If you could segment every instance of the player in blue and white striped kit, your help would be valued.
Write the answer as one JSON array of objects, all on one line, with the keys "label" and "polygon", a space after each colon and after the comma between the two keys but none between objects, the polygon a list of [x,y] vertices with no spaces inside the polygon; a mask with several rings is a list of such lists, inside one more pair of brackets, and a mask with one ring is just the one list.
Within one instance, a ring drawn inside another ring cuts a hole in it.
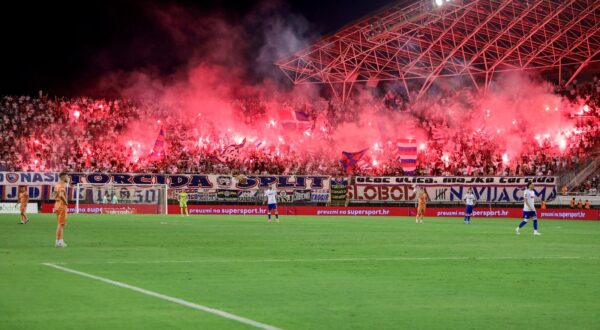
[{"label": "player in blue and white striped kit", "polygon": [[265,196],[267,197],[268,209],[268,223],[271,223],[271,211],[274,211],[276,220],[276,222],[279,222],[279,219],[277,207],[277,198],[276,200],[277,193],[275,189],[275,185],[272,184],[269,188],[269,189],[265,191]]},{"label": "player in blue and white striped kit", "polygon": [[468,188],[467,193],[464,198],[464,199],[466,206],[464,221],[465,224],[470,224],[470,221],[476,201],[477,201],[476,197],[473,193],[473,192],[472,188]]},{"label": "player in blue and white striped kit", "polygon": [[523,197],[524,202],[523,213],[523,220],[516,229],[516,233],[520,235],[520,229],[526,225],[529,219],[533,220],[534,231],[534,235],[542,235],[538,231],[538,222],[534,202],[536,195],[534,188],[533,181],[531,181],[527,184],[527,188],[524,190]]}]

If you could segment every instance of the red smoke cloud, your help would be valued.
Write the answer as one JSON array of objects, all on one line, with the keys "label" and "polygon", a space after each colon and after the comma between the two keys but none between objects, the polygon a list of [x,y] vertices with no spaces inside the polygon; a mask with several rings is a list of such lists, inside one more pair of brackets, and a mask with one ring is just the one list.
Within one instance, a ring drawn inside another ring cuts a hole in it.
[{"label": "red smoke cloud", "polygon": [[[509,161],[539,141],[535,136],[545,137],[558,146],[564,143],[564,135],[573,131],[575,120],[568,117],[584,104],[569,104],[553,93],[552,86],[524,74],[508,74],[500,77],[486,94],[478,94],[451,80],[443,81],[443,89],[454,90],[445,97],[420,100],[404,112],[393,112],[383,109],[381,98],[370,88],[358,86],[350,105],[332,105],[338,111],[331,111],[331,102],[322,96],[327,87],[311,85],[291,86],[273,64],[277,58],[303,47],[312,39],[309,26],[303,19],[290,14],[277,5],[265,4],[235,22],[218,13],[194,13],[179,7],[154,9],[155,14],[178,46],[186,49],[187,64],[170,75],[159,75],[151,68],[130,72],[113,73],[101,82],[99,89],[109,87],[118,89],[124,98],[134,98],[154,105],[148,107],[144,117],[127,125],[131,128],[119,143],[126,145],[131,141],[140,142],[146,149],[154,143],[160,120],[183,123],[181,129],[200,145],[217,141],[207,141],[206,137],[218,135],[224,144],[247,137],[250,142],[263,141],[269,146],[288,153],[291,147],[298,155],[321,154],[336,160],[342,150],[355,151],[370,147],[373,159],[379,156],[378,149],[393,148],[397,138],[415,138],[420,144],[429,141],[430,125],[438,126],[436,131],[451,141],[459,131],[490,135]],[[309,112],[316,124],[308,130],[290,130],[279,124],[281,113],[293,109]],[[259,99],[263,110],[247,115],[235,101],[242,99]],[[454,145],[450,142],[443,147],[451,154]],[[172,56],[181,56],[181,52],[175,48]]]}]

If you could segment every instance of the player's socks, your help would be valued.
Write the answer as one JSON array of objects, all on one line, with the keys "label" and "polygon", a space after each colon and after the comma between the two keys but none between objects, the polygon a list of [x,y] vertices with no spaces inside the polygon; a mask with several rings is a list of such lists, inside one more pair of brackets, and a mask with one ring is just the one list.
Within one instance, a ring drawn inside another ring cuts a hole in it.
[{"label": "player's socks", "polygon": [[522,220],[518,227],[516,229],[516,233],[519,234],[520,234],[520,229],[527,224],[527,222],[524,218],[524,220]]},{"label": "player's socks", "polygon": [[271,220],[271,213],[269,213],[268,216],[268,221],[270,224]]},{"label": "player's socks", "polygon": [[534,231],[537,232],[538,228],[538,220],[536,219],[534,219],[533,222]]}]

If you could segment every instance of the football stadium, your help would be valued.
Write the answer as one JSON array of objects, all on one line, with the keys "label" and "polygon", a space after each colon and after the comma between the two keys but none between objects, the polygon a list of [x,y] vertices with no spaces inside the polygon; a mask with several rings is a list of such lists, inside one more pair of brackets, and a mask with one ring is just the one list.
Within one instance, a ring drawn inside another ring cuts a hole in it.
[{"label": "football stadium", "polygon": [[120,3],[12,3],[0,14],[3,42],[0,94],[0,329],[600,329],[600,0],[414,0],[332,1],[328,0],[186,1],[153,2],[133,0]]}]

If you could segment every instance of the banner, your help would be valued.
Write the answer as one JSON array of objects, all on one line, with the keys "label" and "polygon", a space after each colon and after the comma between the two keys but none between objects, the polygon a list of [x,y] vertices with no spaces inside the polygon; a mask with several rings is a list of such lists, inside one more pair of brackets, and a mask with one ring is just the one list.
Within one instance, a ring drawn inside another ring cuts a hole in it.
[{"label": "banner", "polygon": [[293,199],[294,202],[308,202],[312,201],[311,192],[311,190],[294,190]]},{"label": "banner", "polygon": [[332,178],[331,181],[331,201],[344,202],[345,202],[347,193],[348,182],[348,178]]},{"label": "banner", "polygon": [[177,200],[179,192],[185,191],[188,195],[188,201],[209,202],[217,202],[218,198],[216,190],[206,189],[194,189],[192,188],[188,189],[168,189],[168,200]]},{"label": "banner", "polygon": [[[184,189],[188,194],[188,200],[193,201],[208,202],[221,200],[235,202],[261,202],[264,198],[264,192],[269,186],[274,185],[278,192],[278,201],[285,202],[313,203],[314,202],[325,203],[329,201],[330,193],[330,181],[328,176],[311,175],[301,176],[274,175],[248,176],[245,182],[239,182],[231,175],[174,174],[170,175],[160,174],[128,173],[69,173],[70,195],[74,195],[74,186],[79,183],[97,184],[99,186],[114,184],[126,184],[140,186],[154,184],[166,184],[169,188],[169,199],[176,199],[176,194]],[[39,187],[55,185],[58,181],[58,173],[26,172],[0,172],[0,186],[15,186],[23,185]],[[52,189],[46,189],[45,195],[39,188],[35,193],[30,191],[31,196],[45,200],[50,200]],[[0,200],[14,195],[9,193],[4,193]],[[152,198],[142,196],[144,201]],[[132,196],[137,192],[133,191],[129,194]]]},{"label": "banner", "polygon": [[397,144],[397,149],[398,159],[400,162],[405,175],[413,175],[416,169],[417,159],[417,144],[415,140],[409,139],[401,139]]},{"label": "banner", "polygon": [[[20,214],[20,205],[21,204],[17,205],[14,203],[0,203],[0,214]],[[38,212],[38,207],[37,203],[28,203],[26,209],[26,213],[31,214],[39,213]]]},{"label": "banner", "polygon": [[238,191],[233,189],[218,189],[217,192],[217,199],[220,201],[237,201],[238,197]]},{"label": "banner", "polygon": [[80,188],[78,192],[76,187],[71,187],[68,191],[68,200],[74,202],[78,200],[82,203],[111,204],[156,204],[165,200],[161,198],[165,189],[160,189],[155,186],[125,186],[97,185],[91,186],[87,185]]},{"label": "banner", "polygon": [[[14,186],[8,185],[1,187],[3,188],[0,196],[0,200],[9,201],[18,201],[19,186],[17,185]],[[43,186],[39,185],[31,186],[31,185],[26,187],[29,195],[29,201],[36,201],[41,200],[43,191]]]},{"label": "banner", "polygon": [[245,190],[241,191],[237,191],[237,202],[254,203],[260,203],[263,201],[264,197],[261,190]]},{"label": "banner", "polygon": [[[157,214],[158,206],[145,204],[79,204],[79,214]],[[41,209],[41,213],[54,213],[55,211],[53,203],[43,203]],[[76,206],[73,204],[69,204],[67,208],[67,213],[72,214],[76,213]],[[168,211],[172,214],[179,214],[178,211]],[[178,207],[179,209],[179,205],[170,205]]]},{"label": "banner", "polygon": [[[554,201],[557,195],[555,177],[361,177],[356,177],[354,184],[348,186],[347,178],[331,178],[327,176],[294,176],[280,175],[248,176],[243,183],[228,175],[176,174],[171,175],[135,173],[70,173],[69,196],[75,196],[73,186],[78,183],[96,184],[100,187],[112,184],[128,184],[133,186],[118,192],[118,199],[135,200],[135,203],[154,203],[157,197],[151,190],[147,191],[140,186],[152,184],[166,184],[169,188],[169,199],[174,200],[178,192],[185,190],[190,201],[205,202],[221,201],[247,203],[262,203],[264,199],[264,191],[273,184],[278,192],[278,201],[282,203],[326,203],[332,200],[332,187],[335,186],[335,200],[342,200],[346,198],[345,188],[348,187],[348,196],[351,202],[360,203],[415,203],[417,186],[425,188],[433,204],[438,203],[460,203],[468,187],[472,188],[479,203],[518,204],[522,203],[522,194],[527,180],[533,180],[539,200]],[[0,172],[0,200],[6,201],[15,200],[18,185],[27,185],[32,200],[50,200],[52,191],[52,187],[58,180],[58,173],[24,172]],[[94,198],[94,203],[100,199]]]},{"label": "banner", "polygon": [[432,203],[461,202],[468,188],[472,188],[479,203],[523,203],[522,194],[527,181],[534,180],[534,189],[539,200],[553,201],[557,194],[555,177],[356,177],[355,182],[349,189],[350,201],[357,202],[398,203],[415,202],[417,188],[422,187],[427,191]]},{"label": "banner", "polygon": [[[136,185],[159,184],[166,184],[171,188],[228,188],[249,189],[261,187],[267,189],[272,183],[279,189],[329,189],[329,177],[316,175],[299,176],[291,175],[262,175],[258,176],[248,175],[245,183],[237,182],[231,175],[179,174],[119,173],[69,173],[69,183],[74,186],[78,183],[103,184],[129,184]],[[0,185],[52,185],[58,183],[58,172],[0,172]]]},{"label": "banner", "polygon": [[[320,216],[371,216],[410,217],[413,222],[412,217],[416,215],[416,209],[412,207],[343,207],[307,206],[278,206],[279,215]],[[267,215],[267,206],[221,205],[188,205],[189,214],[194,215]],[[114,205],[92,204],[81,204],[79,213],[110,214],[156,214],[156,207],[148,205]],[[547,210],[537,210],[539,219],[544,220],[556,219],[565,220],[600,220],[600,210],[594,210],[545,209]],[[506,218],[518,220],[522,218],[522,208],[479,208],[475,207],[473,219],[484,218]],[[427,208],[425,217],[434,218],[463,217],[465,208]],[[167,213],[179,215],[180,211],[178,204],[170,204]],[[54,204],[43,204],[41,211],[45,213],[53,213]],[[69,205],[68,212],[74,214],[74,206]]]}]

